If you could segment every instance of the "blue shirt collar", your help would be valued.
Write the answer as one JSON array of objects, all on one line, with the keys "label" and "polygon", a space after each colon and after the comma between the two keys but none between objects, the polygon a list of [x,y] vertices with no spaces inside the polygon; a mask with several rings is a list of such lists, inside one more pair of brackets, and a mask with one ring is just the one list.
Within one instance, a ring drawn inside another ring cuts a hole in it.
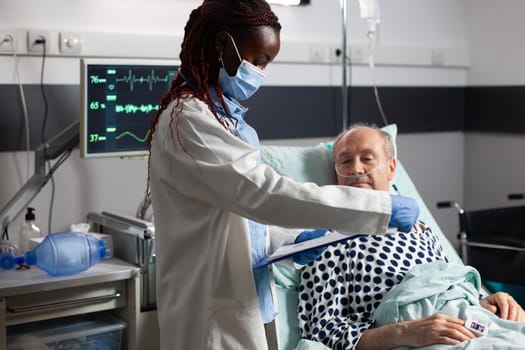
[{"label": "blue shirt collar", "polygon": [[[215,89],[213,87],[210,91],[211,96],[215,106],[221,114],[227,114],[224,116],[228,117],[228,114],[235,119],[244,121],[244,117],[248,109],[240,104],[239,102],[234,99],[228,97],[224,95],[223,96],[226,105],[229,111],[224,111],[217,94]],[[197,91],[196,87],[187,79],[185,75],[181,68],[178,73],[187,84],[195,91]]]},{"label": "blue shirt collar", "polygon": [[[224,95],[223,96],[228,111],[225,111],[233,117],[239,120],[243,120],[244,122],[244,117],[249,108],[242,106],[239,102],[234,99]],[[220,102],[215,89],[210,89],[211,96],[215,105],[219,110],[223,110],[222,104]]]}]

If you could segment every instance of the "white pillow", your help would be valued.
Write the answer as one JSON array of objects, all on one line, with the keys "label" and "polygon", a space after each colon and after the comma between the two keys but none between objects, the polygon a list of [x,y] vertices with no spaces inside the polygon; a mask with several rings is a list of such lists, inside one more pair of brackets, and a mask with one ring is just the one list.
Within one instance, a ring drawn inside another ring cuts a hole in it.
[{"label": "white pillow", "polygon": [[[313,182],[319,185],[337,184],[334,168],[333,153],[333,142],[306,147],[302,146],[261,146],[261,156],[263,163],[271,166],[274,170],[280,174],[291,178],[299,182]],[[390,134],[393,139],[394,147],[394,153],[397,157],[396,136],[397,138],[397,124],[392,124],[382,128],[382,129]]]}]

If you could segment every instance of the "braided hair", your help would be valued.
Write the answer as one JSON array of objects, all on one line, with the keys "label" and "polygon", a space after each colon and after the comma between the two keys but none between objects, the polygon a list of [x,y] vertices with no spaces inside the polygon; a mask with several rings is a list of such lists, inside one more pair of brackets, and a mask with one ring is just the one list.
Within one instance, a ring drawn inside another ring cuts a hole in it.
[{"label": "braided hair", "polygon": [[[233,32],[242,32],[257,26],[269,26],[280,32],[281,26],[277,17],[272,11],[268,3],[264,0],[205,0],[200,6],[192,11],[185,27],[185,33],[181,48],[180,56],[181,64],[179,70],[183,72],[184,78],[178,73],[172,82],[170,90],[162,98],[159,109],[152,120],[148,141],[148,146],[150,150],[153,135],[160,116],[171,102],[187,96],[193,96],[205,102],[214,115],[219,118],[213,106],[213,102],[210,92],[210,73],[219,72],[218,61],[211,59],[217,54],[215,46],[215,38],[220,31],[225,30]],[[221,88],[216,83],[214,87],[223,107],[225,106]]]},{"label": "braided hair", "polygon": [[[222,123],[222,118],[216,111],[210,90],[212,85],[224,109],[227,110],[224,100],[222,90],[215,80],[219,70],[218,53],[214,43],[218,33],[225,30],[231,33],[244,33],[257,26],[269,26],[280,32],[281,26],[277,17],[273,12],[266,0],[204,0],[200,6],[192,11],[184,29],[185,34],[181,45],[179,74],[177,74],[171,84],[170,90],[161,99],[160,106],[152,119],[147,142],[150,155],[151,151],[153,136],[161,114],[173,100],[177,100],[176,108],[181,108],[180,104],[185,97],[192,96],[206,103],[213,114]],[[145,206],[150,194],[150,175],[149,156],[148,163],[148,173]],[[170,116],[170,130],[173,137],[173,129],[174,109]],[[179,144],[186,153],[185,147],[179,140]]]}]

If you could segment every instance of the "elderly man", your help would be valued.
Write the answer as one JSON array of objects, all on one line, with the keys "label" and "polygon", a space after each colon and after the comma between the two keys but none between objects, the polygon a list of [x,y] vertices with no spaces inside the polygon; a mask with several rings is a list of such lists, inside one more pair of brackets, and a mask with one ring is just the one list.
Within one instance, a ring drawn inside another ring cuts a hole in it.
[{"label": "elderly man", "polygon": [[[421,347],[433,344],[443,344],[454,345],[475,338],[475,334],[464,326],[465,320],[439,313],[417,319],[376,326],[374,312],[383,301],[384,294],[400,283],[413,267],[438,261],[448,262],[437,237],[419,220],[410,232],[382,235],[362,235],[328,247],[318,259],[306,266],[302,274],[302,283],[299,290],[299,320],[303,338],[319,341],[334,349],[389,349],[402,346]],[[389,134],[378,128],[360,125],[351,128],[337,137],[334,146],[335,168],[339,184],[387,192],[396,169],[393,141]],[[496,293],[478,301],[481,306],[502,318],[514,321],[525,321],[525,314],[521,307],[507,293]]]}]

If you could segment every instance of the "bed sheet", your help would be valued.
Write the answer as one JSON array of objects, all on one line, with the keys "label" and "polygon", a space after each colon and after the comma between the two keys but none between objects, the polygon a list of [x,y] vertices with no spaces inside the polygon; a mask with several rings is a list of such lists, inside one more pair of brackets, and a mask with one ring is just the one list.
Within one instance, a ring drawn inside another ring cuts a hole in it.
[{"label": "bed sheet", "polygon": [[[384,295],[384,299],[374,313],[374,318],[378,325],[390,324],[402,321],[418,319],[439,313],[465,320],[473,320],[488,327],[487,334],[453,346],[449,345],[435,345],[418,348],[422,350],[449,350],[522,349],[525,342],[525,323],[504,320],[479,305],[479,296],[481,289],[481,280],[478,271],[469,266],[438,261],[430,263],[419,265],[411,269],[401,282]],[[408,350],[410,347],[400,347],[395,350]]]}]

